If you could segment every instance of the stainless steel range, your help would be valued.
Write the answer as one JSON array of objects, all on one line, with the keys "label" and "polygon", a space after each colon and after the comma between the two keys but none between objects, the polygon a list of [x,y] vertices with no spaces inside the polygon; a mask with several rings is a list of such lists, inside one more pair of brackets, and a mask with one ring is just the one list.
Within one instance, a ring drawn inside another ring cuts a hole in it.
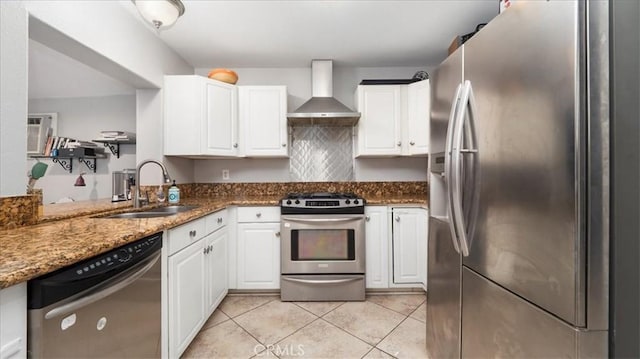
[{"label": "stainless steel range", "polygon": [[281,201],[281,301],[332,301],[365,300],[365,225],[364,212],[365,200],[351,193],[298,193],[290,194]]}]

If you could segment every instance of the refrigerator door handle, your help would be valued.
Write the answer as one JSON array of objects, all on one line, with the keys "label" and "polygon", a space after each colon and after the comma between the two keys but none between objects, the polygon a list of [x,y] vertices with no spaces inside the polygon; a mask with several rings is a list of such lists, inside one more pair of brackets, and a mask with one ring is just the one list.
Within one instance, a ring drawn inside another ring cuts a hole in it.
[{"label": "refrigerator door handle", "polygon": [[449,119],[445,147],[445,159],[444,172],[447,201],[447,214],[449,227],[453,246],[456,252],[460,254],[460,245],[458,241],[458,234],[453,204],[452,158],[452,144],[454,136],[455,127],[455,123],[460,106],[459,107],[462,91],[462,84],[459,84],[456,90],[451,109]]},{"label": "refrigerator door handle", "polygon": [[[478,206],[479,184],[479,173],[477,140],[475,128],[475,100],[470,82],[466,80],[464,84],[464,88],[461,97],[462,106],[455,123],[454,136],[452,142],[452,151],[451,158],[452,166],[451,170],[453,175],[452,184],[452,199],[451,204],[455,219],[454,224],[459,235],[459,245],[463,256],[468,256],[475,227]],[[462,159],[463,154],[471,156],[469,170],[466,174],[467,177],[463,184]],[[463,195],[464,191],[470,191],[468,194],[470,199],[466,212],[463,203]],[[465,141],[469,148],[463,148]]]}]

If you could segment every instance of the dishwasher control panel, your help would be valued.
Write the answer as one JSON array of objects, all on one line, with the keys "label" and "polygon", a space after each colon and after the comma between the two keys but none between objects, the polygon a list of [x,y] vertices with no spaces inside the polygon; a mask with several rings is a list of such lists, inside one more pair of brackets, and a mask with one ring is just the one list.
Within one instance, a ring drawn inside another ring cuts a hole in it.
[{"label": "dishwasher control panel", "polygon": [[142,266],[151,259],[147,258],[159,253],[162,247],[162,233],[157,233],[80,262],[34,279],[28,282],[28,309],[39,308],[48,303],[62,299],[74,292],[91,288],[111,278],[130,271],[135,271],[137,267]]}]

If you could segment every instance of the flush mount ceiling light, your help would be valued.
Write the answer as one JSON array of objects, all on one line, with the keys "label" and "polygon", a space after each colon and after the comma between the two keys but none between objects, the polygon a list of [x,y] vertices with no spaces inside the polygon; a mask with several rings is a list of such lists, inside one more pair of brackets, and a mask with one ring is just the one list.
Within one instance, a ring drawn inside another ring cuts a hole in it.
[{"label": "flush mount ceiling light", "polygon": [[185,10],[183,3],[179,0],[131,0],[135,5],[138,11],[145,20],[152,24],[155,28],[159,30],[167,28],[173,25],[180,16],[184,14]]}]

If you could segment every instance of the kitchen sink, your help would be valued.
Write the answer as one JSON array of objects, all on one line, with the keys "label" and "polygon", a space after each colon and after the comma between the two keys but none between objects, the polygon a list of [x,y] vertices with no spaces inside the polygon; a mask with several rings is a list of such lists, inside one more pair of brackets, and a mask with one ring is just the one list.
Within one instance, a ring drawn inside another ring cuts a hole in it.
[{"label": "kitchen sink", "polygon": [[187,206],[175,205],[173,206],[169,206],[154,208],[144,212],[143,213],[147,212],[162,213],[167,213],[172,214],[184,212],[198,208],[198,206]]},{"label": "kitchen sink", "polygon": [[133,212],[128,212],[104,216],[93,217],[95,218],[120,219],[132,219],[147,218],[164,217],[173,215],[195,209],[198,206],[183,206],[178,205],[174,206],[170,206],[153,208],[145,211]]}]

